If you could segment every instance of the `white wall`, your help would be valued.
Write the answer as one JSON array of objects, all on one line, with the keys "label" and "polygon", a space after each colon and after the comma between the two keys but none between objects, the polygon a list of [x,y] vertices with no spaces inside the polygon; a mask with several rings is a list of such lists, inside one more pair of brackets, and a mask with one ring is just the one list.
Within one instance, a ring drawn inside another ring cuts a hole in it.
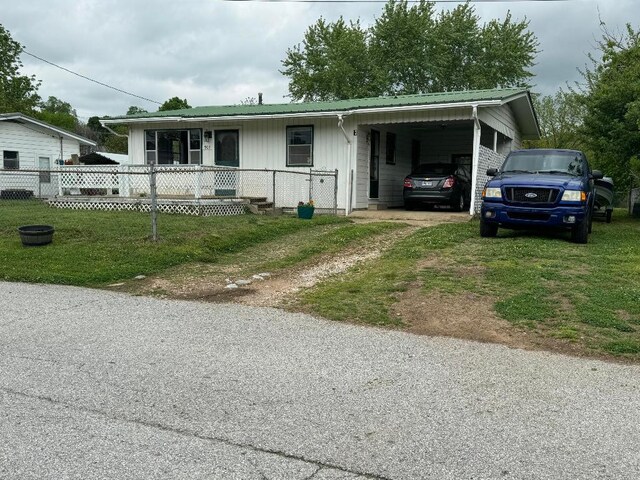
[{"label": "white wall", "polygon": [[[129,154],[133,164],[145,163],[144,130],[201,128],[214,131],[212,141],[203,142],[203,165],[214,165],[214,139],[216,130],[239,130],[240,168],[308,172],[310,167],[287,167],[286,162],[286,127],[297,125],[314,125],[313,165],[310,170],[325,170],[332,171],[338,168],[338,209],[344,209],[346,205],[350,149],[343,133],[338,127],[338,117],[333,116],[319,119],[280,119],[219,122],[198,122],[160,123],[136,126],[131,128],[129,138]],[[354,124],[351,119],[345,117],[344,128],[353,144],[350,155],[355,160],[355,137],[353,136]]]},{"label": "white wall", "polygon": [[522,137],[516,121],[515,116],[509,104],[496,107],[491,107],[479,108],[478,113],[479,120],[505,136],[513,140],[511,144],[511,149],[517,149],[521,148],[522,142]]},{"label": "white wall", "polygon": [[[335,116],[320,118],[260,119],[207,122],[180,121],[137,125],[130,129],[129,152],[133,164],[145,163],[144,129],[177,129],[200,128],[204,130],[218,130],[237,129],[240,133],[240,168],[250,168],[292,171],[309,171],[308,167],[286,167],[286,127],[290,125],[314,125],[314,161],[313,170],[338,170],[338,209],[346,209],[349,192],[349,170],[354,169],[352,208],[366,208],[369,204],[369,163],[370,147],[366,137],[372,128],[380,131],[380,180],[378,204],[402,205],[402,185],[404,177],[411,169],[411,140],[416,139],[421,141],[421,163],[438,162],[450,162],[453,154],[471,154],[473,148],[472,107],[417,111],[409,109],[392,113],[355,114],[345,117],[344,128],[353,145],[349,148]],[[513,113],[509,105],[479,109],[479,118],[487,125],[499,131],[502,135],[513,139],[508,148],[517,148],[520,144],[520,137]],[[412,125],[435,122],[455,122],[469,121],[469,128],[446,128],[438,132],[420,132],[419,128],[413,129]],[[385,160],[386,146],[386,134],[389,130],[396,133],[396,165],[387,165]],[[214,141],[203,142],[203,165],[214,165]]]},{"label": "white wall", "polygon": [[[61,152],[60,138],[56,135],[41,130],[36,126],[27,126],[13,122],[0,121],[0,160],[4,150],[19,151],[19,169],[39,169],[39,157],[47,157],[52,168],[55,164],[55,160],[60,158]],[[37,174],[30,175],[12,176],[4,175],[0,177],[0,189],[11,188],[20,188],[34,191],[36,195],[40,193],[47,196],[58,194],[55,175],[50,184],[40,184]],[[72,154],[79,154],[79,144],[77,140],[63,139],[62,145],[63,159],[70,159]]]}]

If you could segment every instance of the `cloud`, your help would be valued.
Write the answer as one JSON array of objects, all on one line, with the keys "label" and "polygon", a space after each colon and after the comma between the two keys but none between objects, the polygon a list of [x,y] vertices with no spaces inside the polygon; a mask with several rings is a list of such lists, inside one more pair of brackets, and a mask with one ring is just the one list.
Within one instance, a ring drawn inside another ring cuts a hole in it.
[{"label": "cloud", "polygon": [[[263,91],[266,101],[274,103],[285,101],[288,80],[278,72],[287,49],[301,41],[306,28],[322,16],[331,21],[342,15],[346,19],[360,19],[363,25],[370,25],[382,12],[383,4],[234,3],[205,0],[170,1],[166,0],[103,0],[33,0],[28,2],[14,2],[3,8],[2,23],[27,50],[50,61],[105,83],[161,102],[173,96],[187,99],[191,105],[233,104]],[[503,18],[509,8],[516,19],[527,17],[540,42],[541,51],[534,69],[536,90],[549,95],[566,83],[578,80],[577,67],[582,67],[600,34],[598,12],[611,28],[620,28],[628,21],[640,23],[640,9],[634,8],[634,1],[600,2],[586,0],[561,2],[475,3],[476,12],[486,21],[492,18]],[[118,93],[74,76],[24,55],[24,73],[34,74],[43,81],[40,91],[43,98],[52,95],[71,103],[82,117],[123,114],[133,104],[153,111],[158,105]]]}]

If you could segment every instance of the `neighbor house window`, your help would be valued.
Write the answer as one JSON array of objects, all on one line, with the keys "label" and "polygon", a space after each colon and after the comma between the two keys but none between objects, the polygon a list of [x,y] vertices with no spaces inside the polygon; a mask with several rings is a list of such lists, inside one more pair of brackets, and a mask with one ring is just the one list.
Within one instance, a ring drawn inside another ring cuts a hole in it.
[{"label": "neighbor house window", "polygon": [[145,150],[147,163],[166,164],[200,164],[202,157],[202,129],[190,129],[188,130],[149,130],[145,131]]},{"label": "neighbor house window", "polygon": [[3,169],[19,169],[19,156],[17,151],[3,151]]},{"label": "neighbor house window", "polygon": [[286,130],[287,134],[287,166],[301,166],[308,167],[313,166],[313,126],[288,126]]},{"label": "neighbor house window", "polygon": [[395,133],[388,132],[386,135],[386,164],[395,165],[396,163],[396,137]]}]

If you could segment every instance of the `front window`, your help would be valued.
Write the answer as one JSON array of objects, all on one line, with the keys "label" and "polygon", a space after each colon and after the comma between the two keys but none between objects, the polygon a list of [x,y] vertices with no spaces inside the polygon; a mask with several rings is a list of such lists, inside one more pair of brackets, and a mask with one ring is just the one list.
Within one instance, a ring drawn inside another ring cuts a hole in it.
[{"label": "front window", "polygon": [[313,166],[313,126],[289,126],[287,129],[287,166],[301,166],[308,167]]},{"label": "front window", "polygon": [[19,169],[19,155],[17,151],[3,151],[3,169]]},{"label": "front window", "polygon": [[153,163],[162,164],[200,164],[202,157],[202,129],[190,129],[188,130],[149,130],[145,131],[145,142],[146,162],[149,164]]},{"label": "front window", "polygon": [[533,151],[525,151],[515,152],[509,155],[502,168],[502,172],[533,173],[553,173],[568,174],[577,176],[581,176],[585,173],[586,167],[584,157],[576,152],[566,151],[555,151],[543,152],[531,150]]}]

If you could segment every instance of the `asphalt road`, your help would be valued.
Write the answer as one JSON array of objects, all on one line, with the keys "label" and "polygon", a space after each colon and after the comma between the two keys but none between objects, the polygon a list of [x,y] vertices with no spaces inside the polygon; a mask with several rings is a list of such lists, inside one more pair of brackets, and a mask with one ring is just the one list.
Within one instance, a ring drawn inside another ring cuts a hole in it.
[{"label": "asphalt road", "polygon": [[182,478],[187,479],[301,479],[640,479],[640,368],[441,338],[430,338],[330,322],[271,309],[160,300],[70,287],[0,283],[0,479]]}]

